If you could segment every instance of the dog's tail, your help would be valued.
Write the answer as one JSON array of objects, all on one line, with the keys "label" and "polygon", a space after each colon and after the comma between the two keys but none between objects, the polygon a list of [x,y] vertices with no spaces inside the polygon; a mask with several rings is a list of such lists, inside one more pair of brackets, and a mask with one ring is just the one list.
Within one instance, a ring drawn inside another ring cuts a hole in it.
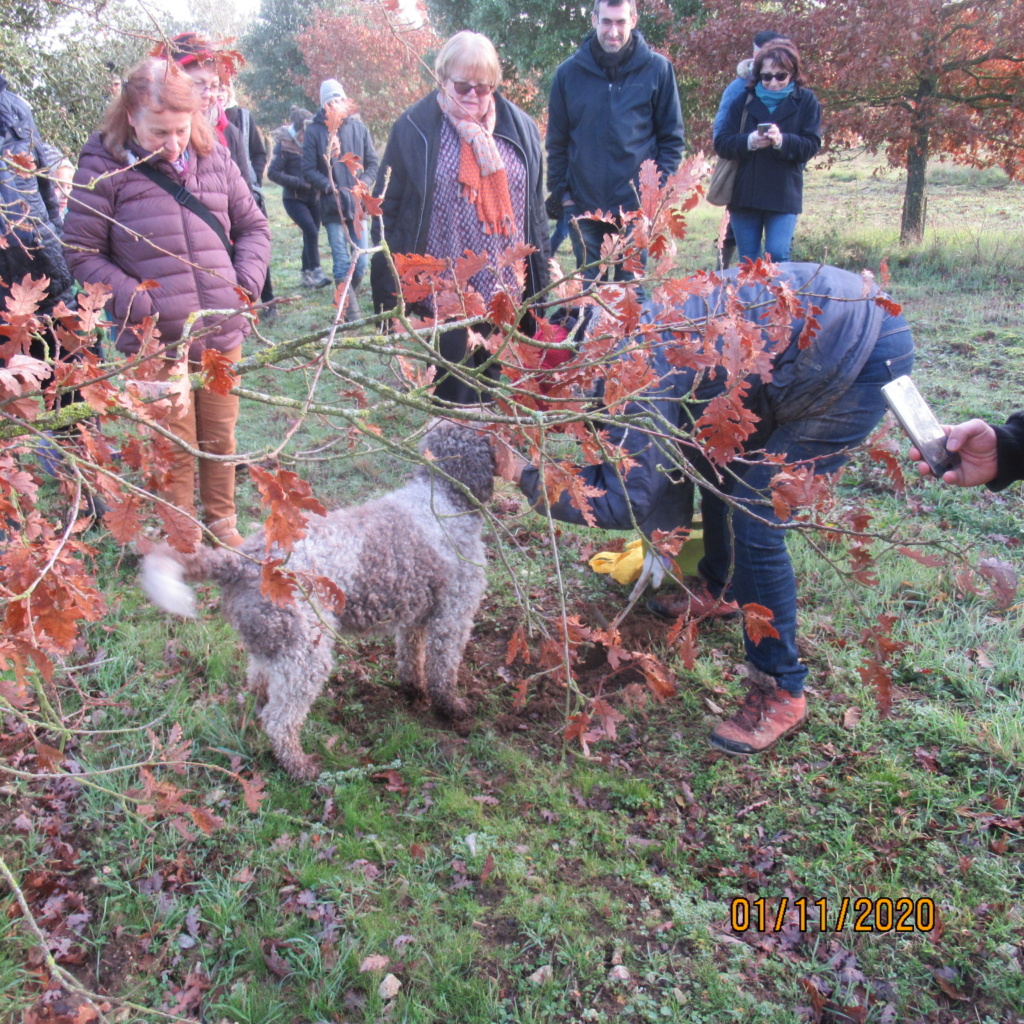
[{"label": "dog's tail", "polygon": [[164,611],[181,617],[192,618],[196,616],[196,599],[189,583],[210,579],[223,583],[245,571],[245,561],[232,549],[200,547],[196,551],[185,553],[177,551],[166,544],[159,544],[143,558],[139,583],[151,601]]}]

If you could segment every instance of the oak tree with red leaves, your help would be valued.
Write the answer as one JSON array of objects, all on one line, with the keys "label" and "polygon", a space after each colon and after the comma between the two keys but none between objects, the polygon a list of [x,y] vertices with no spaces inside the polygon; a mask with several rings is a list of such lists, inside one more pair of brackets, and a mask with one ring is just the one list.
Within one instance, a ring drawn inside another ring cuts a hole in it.
[{"label": "oak tree with red leaves", "polygon": [[1024,171],[1024,0],[797,0],[774,14],[746,0],[708,0],[703,15],[679,24],[669,46],[679,75],[693,84],[687,90],[691,132],[698,145],[710,150],[710,126],[723,88],[734,77],[737,61],[750,55],[753,34],[767,27],[789,35],[799,46],[810,83],[823,105],[823,134],[827,150],[862,144],[872,153],[884,152],[889,165],[905,169],[907,177],[900,234],[901,243],[920,241],[926,224],[926,171],[930,159],[939,157],[978,168],[998,167],[1015,179]]},{"label": "oak tree with red leaves", "polygon": [[340,80],[350,95],[357,99],[359,111],[375,138],[384,138],[401,112],[433,88],[432,59],[441,42],[425,21],[422,9],[411,15],[403,8],[399,14],[397,0],[386,2],[351,5],[344,14],[325,9],[318,12],[297,39],[301,54],[310,74],[301,83],[309,96],[318,97],[320,83],[329,77]]}]

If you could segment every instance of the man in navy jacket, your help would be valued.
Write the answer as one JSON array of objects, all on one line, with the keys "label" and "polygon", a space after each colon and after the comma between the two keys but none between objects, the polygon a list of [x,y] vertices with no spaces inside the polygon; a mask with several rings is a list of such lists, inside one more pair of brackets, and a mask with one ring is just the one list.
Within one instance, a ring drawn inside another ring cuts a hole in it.
[{"label": "man in navy jacket", "polygon": [[[548,161],[548,214],[558,220],[566,209],[570,219],[601,210],[614,220],[621,210],[630,211],[638,208],[638,176],[642,162],[653,159],[663,177],[677,170],[686,144],[677,83],[669,60],[652,51],[637,28],[636,0],[597,0],[592,16],[594,32],[588,35],[576,53],[557,67],[551,90],[546,144]],[[598,261],[604,236],[617,231],[615,225],[582,217],[571,224],[570,235],[578,267]],[[621,266],[616,267],[616,281],[629,278]],[[596,266],[584,274],[589,280],[598,277]]]},{"label": "man in navy jacket", "polygon": [[[731,755],[759,753],[802,725],[807,716],[803,687],[807,672],[797,649],[797,584],[785,542],[792,520],[781,521],[772,500],[772,482],[784,465],[819,475],[831,475],[844,463],[847,451],[861,443],[886,413],[880,386],[913,367],[913,341],[905,320],[874,300],[883,296],[858,275],[837,268],[808,264],[780,264],[778,277],[796,293],[805,309],[813,303],[817,328],[808,340],[803,315],[771,328],[764,318],[776,300],[762,284],[740,284],[738,269],[723,272],[719,286],[693,294],[672,312],[671,321],[686,326],[662,332],[660,341],[641,349],[655,380],[607,425],[610,444],[620,447],[632,465],[602,463],[581,468],[594,524],[602,529],[651,531],[689,525],[690,510],[679,498],[690,496],[677,483],[682,472],[711,482],[715,490],[701,489],[705,552],[691,614],[721,614],[722,605],[767,607],[776,635],[753,639],[744,629],[749,691],[741,709],[713,730],[711,743]],[[745,378],[744,409],[757,415],[757,433],[747,441],[744,457],[716,470],[696,449],[691,437],[695,420],[729,386],[723,366],[698,369],[707,362],[689,336],[713,338],[717,351],[738,346],[736,330],[714,331],[704,326],[719,322],[735,292],[744,318],[759,328],[771,357],[770,369]],[[539,471],[520,459],[509,475],[536,507],[563,521],[584,525],[585,518],[566,491],[547,501]],[[622,358],[636,358],[627,345]]]}]

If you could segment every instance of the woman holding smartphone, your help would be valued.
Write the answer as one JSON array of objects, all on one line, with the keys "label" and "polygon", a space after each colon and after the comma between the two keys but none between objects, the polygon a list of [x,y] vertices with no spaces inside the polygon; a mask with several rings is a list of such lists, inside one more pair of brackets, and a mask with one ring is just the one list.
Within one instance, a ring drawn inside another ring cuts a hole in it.
[{"label": "woman holding smartphone", "polygon": [[754,60],[751,81],[731,105],[721,127],[714,137],[714,149],[721,158],[740,160],[732,197],[728,206],[739,259],[755,259],[768,252],[775,262],[788,261],[798,214],[802,212],[803,166],[820,150],[821,107],[813,92],[806,87],[797,48],[789,40],[775,40],[759,50]]}]

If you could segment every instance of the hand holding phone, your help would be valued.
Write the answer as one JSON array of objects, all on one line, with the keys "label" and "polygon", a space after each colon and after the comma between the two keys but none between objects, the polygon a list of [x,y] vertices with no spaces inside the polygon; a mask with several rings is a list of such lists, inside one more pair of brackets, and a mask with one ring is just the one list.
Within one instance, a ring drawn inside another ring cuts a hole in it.
[{"label": "hand holding phone", "polygon": [[[960,464],[954,470],[946,472],[942,478],[945,483],[963,487],[971,487],[990,483],[998,476],[999,464],[998,437],[991,425],[980,419],[975,418],[953,426],[943,426],[946,436],[947,449],[955,452],[960,457]],[[921,459],[921,453],[915,448],[911,448],[910,458],[919,463],[919,472],[930,473],[930,468]]]},{"label": "hand holding phone", "polygon": [[883,386],[881,392],[887,404],[935,477],[940,480],[946,471],[956,468],[960,462],[959,454],[947,450],[945,431],[916,387],[910,376],[903,375]]},{"label": "hand holding phone", "polygon": [[765,135],[772,128],[772,123],[758,123],[757,128],[758,134]]}]

